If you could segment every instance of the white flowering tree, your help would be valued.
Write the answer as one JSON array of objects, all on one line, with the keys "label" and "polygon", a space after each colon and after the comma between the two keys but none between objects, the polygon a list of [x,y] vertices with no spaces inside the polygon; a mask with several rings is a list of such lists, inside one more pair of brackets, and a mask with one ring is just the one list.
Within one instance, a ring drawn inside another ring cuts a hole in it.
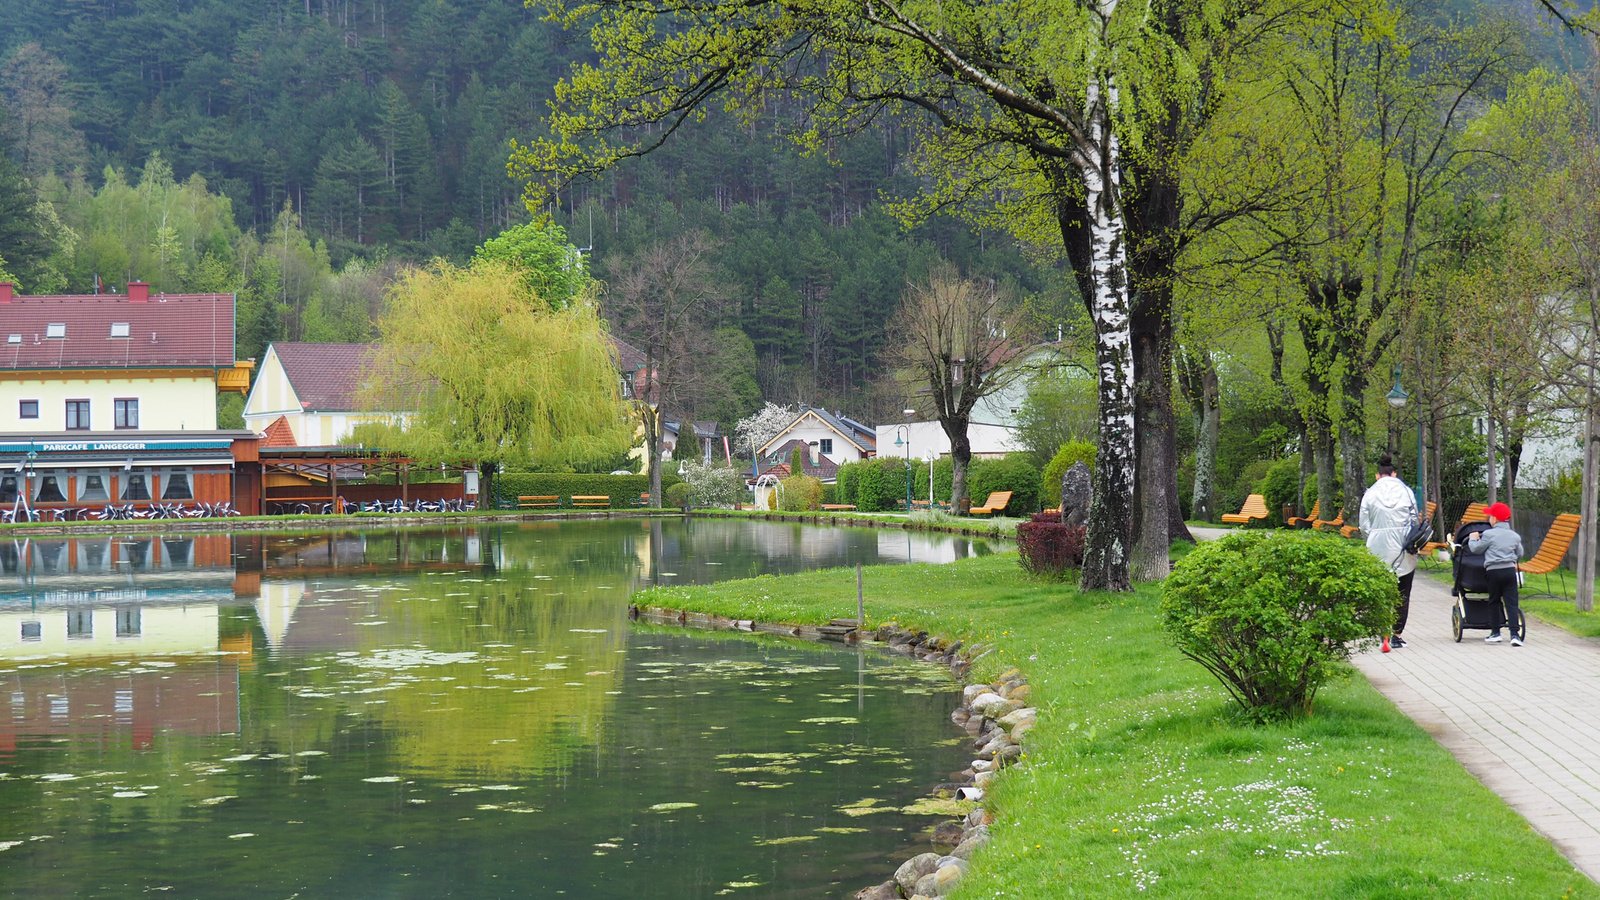
[{"label": "white flowering tree", "polygon": [[775,404],[769,401],[764,403],[762,408],[737,422],[735,428],[739,447],[749,447],[753,456],[758,448],[764,445],[779,434],[795,420],[797,413],[793,406]]}]

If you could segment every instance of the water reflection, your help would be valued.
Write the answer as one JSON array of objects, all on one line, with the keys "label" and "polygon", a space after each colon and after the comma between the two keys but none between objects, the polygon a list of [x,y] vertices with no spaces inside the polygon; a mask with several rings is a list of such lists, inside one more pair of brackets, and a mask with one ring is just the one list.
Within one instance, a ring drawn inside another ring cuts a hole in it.
[{"label": "water reflection", "polygon": [[[946,723],[951,685],[904,661],[838,650],[642,629],[626,621],[626,598],[635,587],[861,563],[941,561],[991,550],[987,544],[923,535],[725,521],[633,520],[438,530],[0,540],[0,879],[12,896],[116,896],[168,887],[196,898],[230,895],[214,874],[225,869],[261,891],[492,897],[514,878],[527,895],[699,897],[762,881],[762,896],[829,896],[840,879],[867,884],[915,843],[920,820],[894,812],[960,765]],[[884,807],[868,822],[832,810],[866,798]],[[378,845],[412,848],[386,863],[371,855]]]}]

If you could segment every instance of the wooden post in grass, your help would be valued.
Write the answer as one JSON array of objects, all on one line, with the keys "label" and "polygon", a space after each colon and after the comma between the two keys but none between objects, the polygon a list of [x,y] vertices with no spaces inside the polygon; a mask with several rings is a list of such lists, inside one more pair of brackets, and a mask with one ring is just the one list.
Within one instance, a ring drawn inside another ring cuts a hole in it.
[{"label": "wooden post in grass", "polygon": [[856,567],[857,584],[858,592],[857,617],[857,628],[860,629],[864,627],[863,601],[862,567],[859,562]]}]

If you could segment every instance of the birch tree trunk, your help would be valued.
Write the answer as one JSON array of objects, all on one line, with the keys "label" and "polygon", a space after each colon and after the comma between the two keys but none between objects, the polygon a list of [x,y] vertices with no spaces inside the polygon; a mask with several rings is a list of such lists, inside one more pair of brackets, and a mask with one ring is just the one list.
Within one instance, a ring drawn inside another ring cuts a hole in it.
[{"label": "birch tree trunk", "polygon": [[1596,406],[1600,387],[1596,383],[1597,367],[1595,339],[1592,335],[1588,361],[1583,466],[1578,555],[1578,569],[1576,577],[1575,610],[1579,612],[1592,612],[1594,608],[1594,582],[1596,571],[1596,534],[1597,490],[1600,486],[1600,437]]},{"label": "birch tree trunk", "polygon": [[[1089,147],[1096,155],[1081,162],[1089,214],[1093,291],[1091,312],[1096,334],[1096,361],[1099,384],[1099,444],[1081,582],[1083,590],[1131,591],[1131,538],[1135,459],[1134,446],[1133,361],[1124,220],[1117,197],[1121,150],[1112,124],[1117,101],[1115,82],[1109,74],[1090,76],[1087,107],[1093,112]],[[1098,4],[1103,22],[1108,25],[1116,4],[1113,0]]]}]

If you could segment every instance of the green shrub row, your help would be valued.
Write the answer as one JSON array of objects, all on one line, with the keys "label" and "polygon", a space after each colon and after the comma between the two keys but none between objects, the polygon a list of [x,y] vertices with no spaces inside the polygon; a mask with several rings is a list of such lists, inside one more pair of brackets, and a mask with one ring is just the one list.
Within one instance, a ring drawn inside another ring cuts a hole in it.
[{"label": "green shrub row", "polygon": [[[495,490],[501,506],[516,506],[518,496],[559,496],[565,504],[573,495],[610,496],[612,509],[626,509],[635,505],[641,494],[649,492],[649,477],[644,475],[578,474],[565,473],[500,473],[495,476]],[[682,481],[679,477],[662,473],[662,492]],[[662,505],[657,501],[653,506]]]},{"label": "green shrub row", "polygon": [[[884,456],[840,466],[832,499],[824,498],[823,502],[853,504],[860,511],[885,511],[901,509],[907,494],[907,461],[903,458]],[[1007,509],[1008,515],[1027,516],[1041,507],[1041,472],[1025,453],[1015,453],[999,459],[974,459],[968,470],[968,493],[976,506],[995,491],[1011,491],[1013,495]],[[954,462],[948,457],[942,457],[933,463],[933,484],[935,499],[942,504],[950,504]],[[910,463],[910,494],[913,499],[927,500],[929,488],[929,469],[927,461],[912,459]]]}]

